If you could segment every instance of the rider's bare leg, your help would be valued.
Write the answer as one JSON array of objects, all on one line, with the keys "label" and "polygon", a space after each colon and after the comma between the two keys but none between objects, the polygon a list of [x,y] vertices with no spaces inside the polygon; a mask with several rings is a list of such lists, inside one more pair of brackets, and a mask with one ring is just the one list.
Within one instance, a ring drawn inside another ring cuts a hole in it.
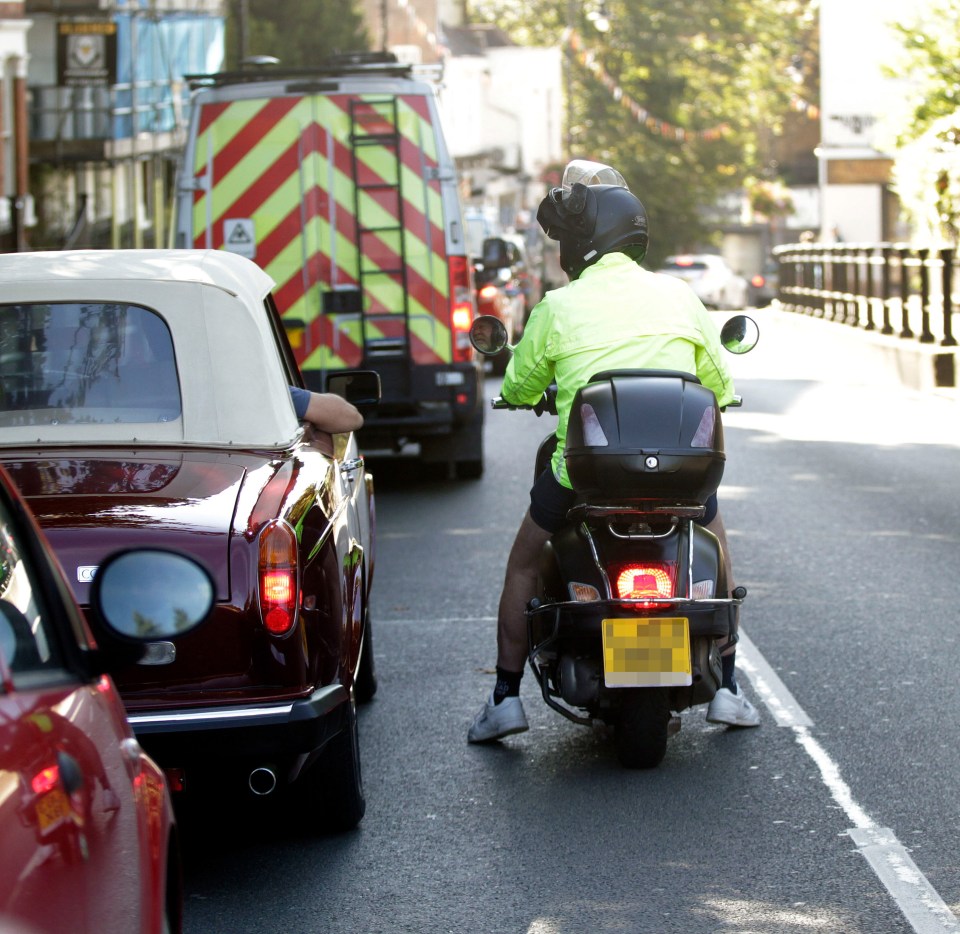
[{"label": "rider's bare leg", "polygon": [[536,594],[539,561],[542,549],[552,534],[543,530],[532,520],[528,511],[525,515],[513,544],[507,563],[504,583],[499,605],[497,638],[498,648],[497,665],[509,672],[522,673],[527,657],[527,634],[525,612],[526,606]]}]

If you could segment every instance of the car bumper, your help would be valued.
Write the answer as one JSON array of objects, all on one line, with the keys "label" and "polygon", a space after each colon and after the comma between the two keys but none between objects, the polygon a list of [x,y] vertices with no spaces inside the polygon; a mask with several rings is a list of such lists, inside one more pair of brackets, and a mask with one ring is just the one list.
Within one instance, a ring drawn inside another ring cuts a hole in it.
[{"label": "car bumper", "polygon": [[186,708],[158,711],[133,711],[127,716],[139,741],[161,766],[168,767],[191,761],[215,758],[241,759],[296,756],[313,752],[342,730],[347,721],[349,694],[341,684],[318,688],[310,697],[287,702],[200,708]]}]

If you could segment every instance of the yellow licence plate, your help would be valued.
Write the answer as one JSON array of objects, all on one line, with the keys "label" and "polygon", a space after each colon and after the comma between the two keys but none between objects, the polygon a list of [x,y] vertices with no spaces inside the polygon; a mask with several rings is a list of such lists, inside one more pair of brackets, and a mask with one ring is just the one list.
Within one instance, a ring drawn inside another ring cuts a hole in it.
[{"label": "yellow licence plate", "polygon": [[36,802],[36,811],[39,831],[43,833],[51,829],[56,825],[70,817],[71,809],[70,804],[62,789],[53,789],[47,793]]},{"label": "yellow licence plate", "polygon": [[691,685],[692,681],[688,618],[615,618],[602,620],[605,685],[609,687],[654,687]]}]

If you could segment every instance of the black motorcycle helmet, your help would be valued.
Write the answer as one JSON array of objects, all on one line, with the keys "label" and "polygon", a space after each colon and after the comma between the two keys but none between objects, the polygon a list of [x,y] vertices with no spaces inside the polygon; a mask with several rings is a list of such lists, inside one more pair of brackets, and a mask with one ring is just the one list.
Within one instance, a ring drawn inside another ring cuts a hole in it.
[{"label": "black motorcycle helmet", "polygon": [[560,242],[560,265],[572,280],[578,278],[582,271],[608,252],[624,252],[637,262],[642,261],[648,246],[648,228],[646,211],[639,199],[626,188],[619,185],[585,185],[576,182],[570,189],[555,188],[541,201],[536,219],[548,237]]}]

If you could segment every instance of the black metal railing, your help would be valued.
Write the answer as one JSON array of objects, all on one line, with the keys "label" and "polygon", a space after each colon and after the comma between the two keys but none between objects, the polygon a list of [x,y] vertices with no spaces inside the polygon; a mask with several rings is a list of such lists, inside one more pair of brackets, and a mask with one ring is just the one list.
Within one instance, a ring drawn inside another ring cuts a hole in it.
[{"label": "black metal railing", "polygon": [[958,346],[953,331],[952,316],[957,303],[953,290],[957,253],[954,247],[932,248],[896,243],[859,244],[798,243],[779,246],[773,252],[779,263],[779,301],[785,309],[817,316],[908,340],[948,347]]}]

